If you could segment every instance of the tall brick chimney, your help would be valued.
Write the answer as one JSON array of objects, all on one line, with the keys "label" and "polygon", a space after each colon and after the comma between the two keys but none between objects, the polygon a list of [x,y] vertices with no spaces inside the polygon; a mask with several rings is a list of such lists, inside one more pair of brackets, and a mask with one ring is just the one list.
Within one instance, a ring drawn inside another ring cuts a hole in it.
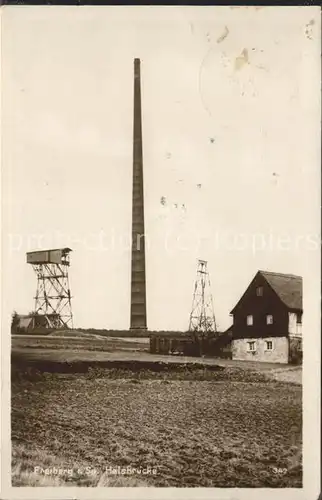
[{"label": "tall brick chimney", "polygon": [[132,203],[132,249],[131,272],[131,297],[130,330],[147,330],[146,300],[146,283],[145,260],[144,209],[143,165],[142,138],[141,93],[140,59],[134,59],[134,112],[133,135],[133,180]]}]

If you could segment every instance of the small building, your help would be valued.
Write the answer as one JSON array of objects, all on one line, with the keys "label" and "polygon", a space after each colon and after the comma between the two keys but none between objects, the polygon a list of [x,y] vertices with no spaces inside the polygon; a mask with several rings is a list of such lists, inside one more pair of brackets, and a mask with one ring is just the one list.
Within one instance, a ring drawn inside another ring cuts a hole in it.
[{"label": "small building", "polygon": [[12,326],[12,333],[15,334],[40,333],[49,333],[53,330],[50,326],[48,319],[48,315],[51,321],[55,321],[57,316],[58,315],[54,313],[47,315],[32,313],[28,315],[17,315],[14,322]]},{"label": "small building", "polygon": [[233,317],[232,334],[232,360],[248,360],[278,363],[300,362],[302,358],[302,316],[303,312],[302,299],[302,278],[298,276],[265,271],[258,271],[243,295],[230,313]]},{"label": "small building", "polygon": [[161,332],[159,333],[150,335],[150,353],[157,354],[162,354],[185,355],[187,356],[192,355],[196,355],[196,345],[192,335],[188,333],[180,332]]},{"label": "small building", "polygon": [[150,352],[154,354],[179,355],[198,357],[201,356],[207,356],[221,358],[231,358],[231,328],[222,333],[217,332],[217,335],[207,338],[198,337],[194,332],[159,332],[150,335]]},{"label": "small building", "polygon": [[31,315],[20,315],[18,318],[16,325],[17,331],[25,332],[29,329],[32,328],[32,324],[33,318]]}]

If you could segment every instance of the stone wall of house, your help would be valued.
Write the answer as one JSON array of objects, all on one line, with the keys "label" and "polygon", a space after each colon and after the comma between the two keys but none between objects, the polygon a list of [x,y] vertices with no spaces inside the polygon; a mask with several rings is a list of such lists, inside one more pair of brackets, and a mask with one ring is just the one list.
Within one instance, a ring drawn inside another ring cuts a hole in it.
[{"label": "stone wall of house", "polygon": [[[287,337],[267,337],[263,338],[246,338],[233,340],[232,345],[232,360],[244,360],[277,363],[288,363],[289,359],[289,345]],[[255,342],[255,351],[249,351],[249,342]],[[272,342],[272,350],[267,350],[267,342]]]}]

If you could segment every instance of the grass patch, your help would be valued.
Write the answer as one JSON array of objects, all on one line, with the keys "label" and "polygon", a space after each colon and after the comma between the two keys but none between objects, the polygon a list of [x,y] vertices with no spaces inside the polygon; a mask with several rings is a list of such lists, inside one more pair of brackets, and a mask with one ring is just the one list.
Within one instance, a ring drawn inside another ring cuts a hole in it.
[{"label": "grass patch", "polygon": [[218,381],[255,382],[269,383],[270,379],[265,372],[254,371],[238,367],[225,367],[218,365],[204,365],[200,363],[182,363],[155,361],[113,360],[92,362],[86,361],[52,361],[48,360],[42,361],[38,359],[31,362],[19,357],[12,357],[11,372],[11,378],[13,381],[20,380],[37,380],[46,377],[48,380],[50,377],[55,378],[57,373],[76,374],[83,374],[86,378],[93,379],[103,378],[114,379],[151,380],[151,379],[162,380]]},{"label": "grass patch", "polygon": [[88,334],[83,334],[79,336],[67,338],[67,336],[50,334],[46,337],[27,337],[16,337],[12,338],[12,347],[15,349],[22,349],[26,348],[41,349],[70,350],[102,351],[109,352],[117,350],[130,350],[134,351],[141,350],[148,350],[149,346],[147,339],[141,339],[103,338],[95,338],[95,336]]}]

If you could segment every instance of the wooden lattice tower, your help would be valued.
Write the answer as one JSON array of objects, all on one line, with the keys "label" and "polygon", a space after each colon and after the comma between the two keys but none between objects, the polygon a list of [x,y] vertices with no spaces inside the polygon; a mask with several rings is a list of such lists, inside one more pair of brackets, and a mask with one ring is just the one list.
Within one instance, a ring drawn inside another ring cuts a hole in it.
[{"label": "wooden lattice tower", "polygon": [[33,313],[33,328],[40,324],[48,328],[73,328],[73,319],[71,303],[71,295],[69,283],[70,248],[44,250],[27,253],[27,263],[31,264],[37,276],[37,288],[35,298],[35,309]]},{"label": "wooden lattice tower", "polygon": [[210,279],[207,265],[207,261],[199,260],[197,268],[197,275],[194,286],[193,298],[189,324],[189,331],[193,332],[201,338],[208,338],[217,335],[217,329],[214,311],[213,300],[210,283]]}]

